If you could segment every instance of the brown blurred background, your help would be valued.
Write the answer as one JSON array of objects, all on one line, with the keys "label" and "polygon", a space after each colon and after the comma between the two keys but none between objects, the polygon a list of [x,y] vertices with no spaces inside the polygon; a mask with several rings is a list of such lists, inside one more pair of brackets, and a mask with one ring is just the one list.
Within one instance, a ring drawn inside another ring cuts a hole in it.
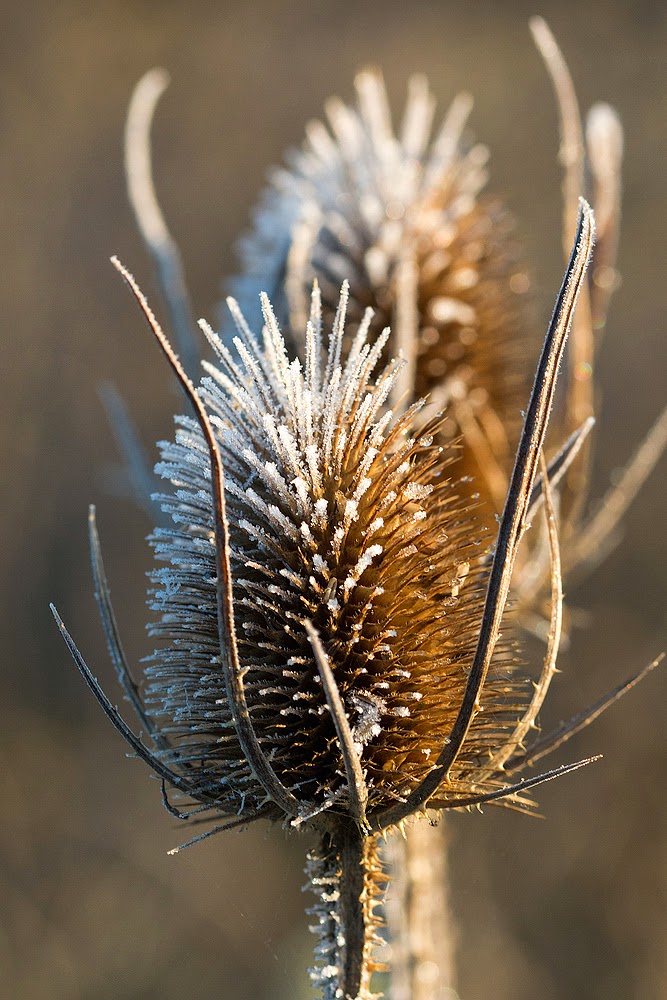
[{"label": "brown blurred background", "polygon": [[[93,600],[86,544],[86,504],[95,500],[116,609],[133,662],[152,649],[143,631],[148,521],[128,497],[114,496],[116,449],[96,391],[105,378],[117,382],[154,456],[153,441],[171,434],[171,414],[181,408],[163,361],[107,257],[116,251],[155,297],[155,283],[125,199],[121,132],[131,88],[146,68],[161,64],[172,72],[172,86],[158,109],[154,133],[157,186],[166,215],[182,249],[196,313],[214,319],[224,277],[236,267],[234,247],[265,176],[333,92],[350,99],[354,71],[369,62],[383,67],[394,108],[401,110],[409,73],[426,72],[443,109],[459,88],[475,94],[472,128],[492,150],[492,184],[518,215],[535,274],[540,318],[545,322],[561,275],[556,115],[549,83],[527,30],[530,13],[547,17],[569,61],[583,107],[603,98],[618,107],[626,130],[625,196],[620,261],[623,283],[614,299],[599,368],[601,399],[593,494],[600,496],[613,472],[625,462],[667,399],[664,339],[667,314],[667,20],[661,0],[598,3],[300,2],[37,3],[3,4],[0,20],[0,313],[4,328],[1,371],[3,715],[0,731],[0,993],[3,998],[175,1000],[284,1000],[311,995],[305,971],[311,947],[300,889],[306,840],[263,827],[217,837],[174,858],[165,852],[190,834],[161,808],[158,785],[125,750],[78,677],[47,610],[54,599],[92,666],[119,702]],[[452,818],[454,892],[460,934],[460,996],[466,1000],[622,1000],[667,998],[667,680],[662,671],[572,743],[564,760],[601,751],[604,761],[539,791],[544,822],[495,809]],[[663,461],[626,519],[623,541],[600,570],[568,598],[589,613],[589,625],[576,633],[544,716],[553,724],[602,693],[667,646],[664,493],[667,462]]]}]

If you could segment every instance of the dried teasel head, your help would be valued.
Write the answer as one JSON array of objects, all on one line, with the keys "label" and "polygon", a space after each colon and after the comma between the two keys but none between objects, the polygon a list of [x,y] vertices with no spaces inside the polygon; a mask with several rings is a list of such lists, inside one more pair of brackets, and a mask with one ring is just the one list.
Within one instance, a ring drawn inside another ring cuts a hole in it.
[{"label": "dried teasel head", "polygon": [[[442,447],[433,440],[441,418],[410,435],[419,404],[397,418],[384,405],[401,369],[400,361],[378,367],[389,331],[369,344],[370,310],[341,362],[348,292],[345,285],[332,330],[324,330],[318,288],[313,291],[304,362],[290,361],[271,306],[264,297],[264,335],[260,344],[231,302],[238,325],[236,360],[210,328],[206,331],[217,357],[198,393],[223,463],[232,617],[220,636],[216,542],[216,496],[208,441],[196,419],[179,417],[176,440],[163,443],[158,471],[171,486],[160,502],[174,524],[154,531],[152,541],[160,567],[152,573],[151,607],[160,615],[149,629],[161,644],[144,673],[142,707],[161,743],[156,758],[188,784],[193,798],[218,812],[249,819],[260,811],[299,820],[324,809],[366,822],[409,794],[431,770],[462,701],[477,640],[483,601],[484,531],[447,476]],[[526,692],[511,678],[511,652],[498,654],[487,685],[488,705],[471,722],[465,745],[434,805],[469,793],[472,777],[512,725]],[[271,807],[235,728],[234,710],[219,662],[221,646],[237,659],[249,721],[273,771],[289,794]],[[342,761],[335,720],[337,712],[345,718],[353,753],[363,767],[366,792],[358,802]]]},{"label": "dried teasel head", "polygon": [[[244,308],[251,308],[261,284],[272,288],[277,314],[299,343],[313,276],[321,283],[325,313],[332,316],[342,275],[351,278],[351,331],[368,304],[376,310],[377,329],[389,323],[394,331],[388,354],[401,351],[408,361],[396,384],[393,405],[427,395],[451,415],[440,434],[461,435],[455,478],[469,477],[468,493],[480,494],[489,527],[503,507],[536,347],[534,318],[525,293],[529,283],[508,212],[497,200],[484,195],[486,149],[469,141],[464,129],[472,100],[465,94],[456,99],[434,139],[430,136],[435,102],[423,77],[413,78],[402,126],[395,134],[381,76],[368,70],[356,77],[357,107],[352,109],[335,98],[327,103],[328,125],[311,123],[303,149],[291,154],[287,168],[275,171],[255,217],[254,229],[242,244],[243,273],[234,286]],[[620,213],[622,130],[616,111],[604,103],[591,108],[584,128],[568,67],[545,21],[534,17],[530,27],[554,85],[559,110],[564,203],[563,241],[567,259],[575,230],[579,194],[588,191],[598,219],[598,239],[567,352],[558,418],[551,437],[550,452],[566,446],[554,460],[561,465],[558,502],[565,571],[571,575],[604,557],[620,519],[667,444],[667,410],[663,413],[625,474],[591,516],[587,515],[590,430],[593,424],[594,366],[611,294],[618,281],[615,265]],[[548,538],[542,529],[535,532],[522,552],[513,592],[523,626],[545,638],[549,571]]]},{"label": "dried teasel head", "polygon": [[439,131],[431,136],[435,102],[423,75],[410,80],[408,101],[399,135],[395,135],[380,73],[364,71],[356,77],[357,107],[353,109],[336,98],[326,104],[328,124],[310,123],[304,148],[291,154],[289,168],[275,171],[255,217],[255,229],[241,244],[244,273],[232,286],[244,309],[253,309],[260,287],[272,288],[277,315],[299,345],[307,316],[309,289],[315,277],[321,286],[325,321],[333,320],[341,279],[350,279],[349,342],[367,306],[375,309],[374,330],[392,327],[386,358],[402,353],[407,362],[394,388],[393,403],[429,395],[440,408],[447,404],[452,419],[441,431],[449,436],[463,431],[467,446],[459,454],[456,476],[475,476],[475,485],[490,501],[489,510],[501,510],[520,426],[519,411],[530,391],[530,374],[539,343],[530,340],[526,291],[529,284],[509,213],[498,199],[485,195],[487,149],[463,136],[472,101],[465,93],[454,101]]},{"label": "dried teasel head", "polygon": [[[394,386],[392,405],[407,405],[426,393],[450,414],[439,435],[461,433],[458,461],[450,472],[459,482],[459,491],[482,495],[481,515],[495,531],[494,512],[500,515],[508,486],[519,415],[529,391],[534,350],[532,314],[526,318],[526,271],[519,265],[508,212],[483,194],[485,152],[462,135],[471,100],[465,95],[457,98],[435,139],[430,139],[434,102],[423,77],[414,77],[400,136],[393,133],[382,81],[378,73],[366,72],[357,77],[358,109],[354,111],[335,100],[328,103],[331,133],[320,123],[312,124],[305,148],[292,156],[292,169],[277,172],[258,213],[255,231],[245,241],[245,273],[235,284],[245,314],[253,316],[261,287],[269,288],[282,329],[302,349],[311,278],[320,277],[325,322],[333,322],[341,276],[353,277],[343,358],[367,304],[375,308],[374,334],[390,321],[394,332],[384,360],[401,350],[408,361]],[[589,190],[597,218],[597,240],[566,355],[558,418],[552,431],[550,471],[559,482],[558,505],[565,571],[571,574],[602,559],[624,513],[667,444],[667,410],[661,416],[621,478],[591,515],[586,517],[589,432],[592,425],[594,353],[617,276],[615,266],[620,210],[622,131],[617,114],[607,104],[593,107],[583,128],[573,81],[553,35],[542,18],[533,18],[530,26],[554,85],[559,110],[564,203],[563,240],[567,259],[574,234],[580,192]],[[133,93],[126,127],[126,164],[129,194],[139,228],[152,254],[185,370],[193,377],[198,355],[181,261],[158,204],[151,177],[149,132],[154,109],[169,79],[165,71],[155,69],[144,75]],[[549,579],[549,544],[545,530],[533,532],[515,573],[514,601],[523,625],[545,637],[544,611]],[[107,404],[142,505],[146,506],[148,471],[136,457],[141,454],[118,400],[107,396]],[[473,327],[459,321],[474,314]],[[441,318],[433,327],[432,312]]]}]

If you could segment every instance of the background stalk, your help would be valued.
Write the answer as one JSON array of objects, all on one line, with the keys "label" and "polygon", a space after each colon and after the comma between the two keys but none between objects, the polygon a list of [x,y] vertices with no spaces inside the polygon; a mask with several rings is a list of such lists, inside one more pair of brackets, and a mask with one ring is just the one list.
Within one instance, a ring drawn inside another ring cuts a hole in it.
[{"label": "background stalk", "polygon": [[390,993],[392,1000],[441,1000],[447,989],[454,990],[455,982],[456,933],[451,912],[448,871],[448,831],[444,820],[433,826],[423,818],[411,825],[407,837],[397,834],[390,839],[388,849],[392,872],[397,873],[387,903],[387,918],[391,943],[391,982]]}]

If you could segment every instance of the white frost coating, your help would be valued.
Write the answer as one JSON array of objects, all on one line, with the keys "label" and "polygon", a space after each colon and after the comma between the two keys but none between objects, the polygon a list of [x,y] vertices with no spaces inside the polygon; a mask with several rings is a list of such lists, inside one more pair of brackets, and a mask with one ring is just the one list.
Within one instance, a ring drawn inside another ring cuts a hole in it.
[{"label": "white frost coating", "polygon": [[337,977],[339,972],[338,966],[334,965],[325,966],[319,970],[319,975],[324,979],[333,979]]},{"label": "white frost coating", "polygon": [[420,500],[424,499],[430,495],[434,489],[433,485],[427,485],[414,483],[410,482],[404,487],[403,492],[406,497],[411,500]]},{"label": "white frost coating", "polygon": [[358,581],[366,569],[369,568],[375,558],[383,553],[383,547],[377,543],[369,547],[362,555],[359,559],[353,571],[352,576]]},{"label": "white frost coating", "polygon": [[353,497],[354,501],[358,503],[369,488],[372,484],[372,480],[368,477],[364,477],[360,482],[355,491]]},{"label": "white frost coating", "polygon": [[322,557],[318,552],[313,555],[313,565],[316,571],[322,575],[328,575],[329,571],[329,567],[327,562]]},{"label": "white frost coating", "polygon": [[308,510],[310,506],[310,496],[307,483],[303,478],[298,477],[293,480],[292,484],[298,497],[304,511]]},{"label": "white frost coating", "polygon": [[346,501],[344,515],[344,523],[347,528],[352,522],[357,520],[358,516],[358,504],[356,500],[354,499]]}]

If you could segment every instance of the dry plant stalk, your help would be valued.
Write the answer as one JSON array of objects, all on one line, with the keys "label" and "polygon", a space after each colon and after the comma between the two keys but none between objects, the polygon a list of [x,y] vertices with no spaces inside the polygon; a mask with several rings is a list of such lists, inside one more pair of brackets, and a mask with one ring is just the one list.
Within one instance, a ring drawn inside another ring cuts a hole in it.
[{"label": "dry plant stalk", "polygon": [[[513,338],[522,310],[500,294],[506,285],[519,300],[525,289],[505,211],[495,202],[476,200],[484,178],[480,147],[463,148],[460,141],[468,101],[458,100],[426,159],[433,102],[421,77],[414,81],[398,152],[378,76],[359,77],[360,116],[336,102],[328,110],[337,142],[316,126],[293,174],[280,174],[285,206],[297,219],[280,279],[250,244],[247,256],[276,294],[286,337],[266,296],[262,297],[263,337],[255,336],[236,302],[228,303],[237,329],[234,350],[202,323],[217,359],[198,389],[173,350],[131,274],[115,259],[194,410],[194,418],[178,418],[176,441],[163,444],[159,472],[171,485],[161,501],[174,526],[155,530],[152,543],[163,566],[152,573],[151,605],[158,616],[150,631],[161,643],[140,682],[126,661],[111,604],[92,508],[90,540],[97,601],[119,680],[150,742],[138,737],[108,700],[55,610],[54,614],[77,665],[109,718],[135,751],[162,779],[164,803],[175,816],[195,822],[224,819],[187,843],[263,818],[317,831],[320,840],[307,859],[318,941],[313,977],[326,998],[370,998],[385,876],[378,852],[378,839],[427,812],[496,802],[531,812],[530,787],[588,763],[593,757],[508,784],[505,778],[567,740],[644,675],[645,671],[557,730],[525,747],[553,677],[562,629],[562,574],[555,487],[567,482],[591,421],[580,422],[547,466],[543,450],[560,361],[593,248],[593,211],[581,200],[566,275],[555,306],[520,434],[510,416],[525,389],[524,340]],[[165,79],[153,73],[138,86],[128,121],[128,178],[138,221],[158,265],[174,328],[185,346],[192,326],[180,261],[152,191],[147,128]],[[533,693],[517,672],[513,646],[500,636],[510,590],[546,578],[551,586],[548,639],[541,675]],[[600,267],[613,267],[616,204],[602,153],[595,160],[605,227]],[[441,415],[424,417],[422,392],[449,404],[464,443],[461,451],[451,445],[452,429]],[[471,500],[470,473],[491,507],[503,510],[494,544],[488,548],[489,517]],[[544,512],[544,544],[519,555],[524,533],[541,506]],[[327,209],[331,176],[339,175],[358,198]],[[608,287],[587,296],[590,315],[604,316]],[[418,1000],[417,980],[415,968],[404,977],[403,994]],[[590,148],[604,146],[599,114]],[[365,142],[386,171],[370,170]],[[290,357],[289,343],[301,346],[302,360]],[[512,466],[512,437],[519,436]],[[408,949],[404,971],[416,954]]]}]

